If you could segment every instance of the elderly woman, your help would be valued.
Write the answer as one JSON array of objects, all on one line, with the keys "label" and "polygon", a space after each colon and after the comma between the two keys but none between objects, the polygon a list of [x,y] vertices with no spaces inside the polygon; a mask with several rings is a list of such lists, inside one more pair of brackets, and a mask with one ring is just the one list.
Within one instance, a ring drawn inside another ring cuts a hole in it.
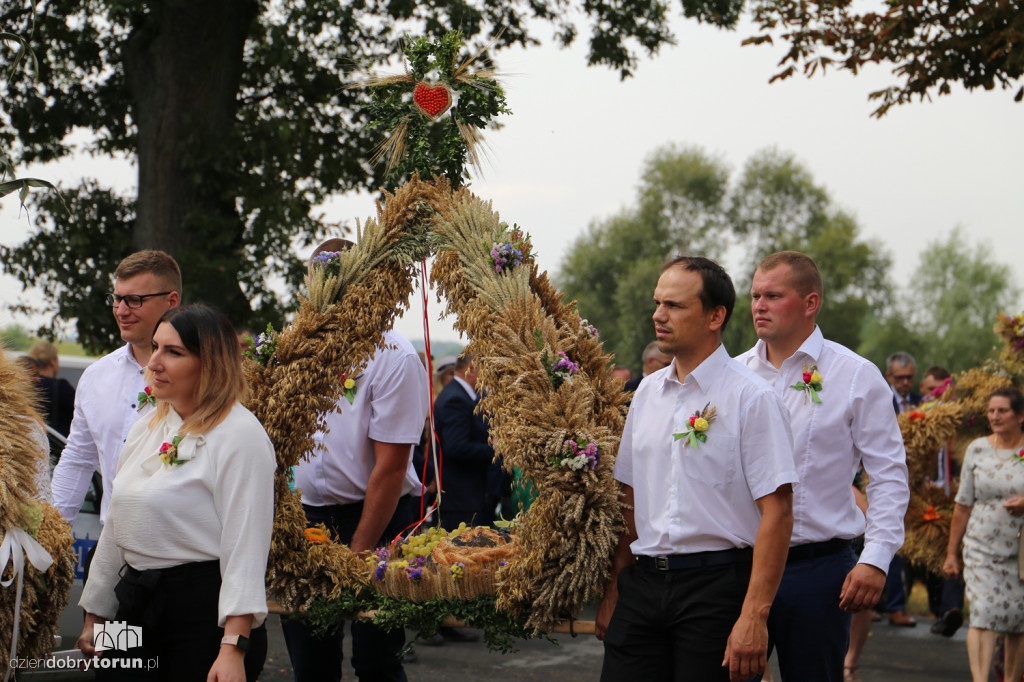
[{"label": "elderly woman", "polygon": [[[108,514],[80,605],[87,611],[85,626],[77,644],[85,654],[122,659],[97,669],[97,679],[239,682],[256,678],[266,656],[266,630],[261,627],[267,612],[264,578],[273,521],[272,486],[275,458],[272,444],[258,420],[239,403],[246,389],[235,330],[223,315],[209,306],[193,305],[168,310],[158,322],[153,337],[153,353],[147,369],[157,407],[152,418],[138,421],[129,433],[120,457]],[[129,631],[128,644],[136,644],[135,633],[141,635],[141,646],[111,651],[107,628],[95,628],[109,620],[120,622],[113,629],[122,633],[125,623],[142,629]],[[157,662],[153,670],[118,669],[137,660]]]},{"label": "elderly woman", "polygon": [[[1019,680],[1024,671],[1024,582],[1018,574],[1018,555],[1021,530],[1024,525],[1024,398],[1017,388],[1000,388],[989,396],[988,419],[992,435],[973,441],[968,447],[963,464],[943,573],[953,578],[964,572],[971,611],[967,643],[973,682],[987,682],[991,668],[996,632],[1005,633],[1006,680]],[[963,563],[960,558],[961,543],[963,547]]]}]

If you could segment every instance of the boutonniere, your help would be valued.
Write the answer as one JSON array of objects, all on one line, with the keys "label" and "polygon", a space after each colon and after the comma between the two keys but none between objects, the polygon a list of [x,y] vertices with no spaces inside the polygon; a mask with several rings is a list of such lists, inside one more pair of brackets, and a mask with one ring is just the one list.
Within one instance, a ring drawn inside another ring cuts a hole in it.
[{"label": "boutonniere", "polygon": [[1024,465],[1024,448],[1021,448],[1013,457],[1014,461],[1020,464]]},{"label": "boutonniere", "polygon": [[702,411],[696,411],[689,419],[689,428],[680,433],[673,433],[674,442],[684,438],[688,439],[684,445],[691,445],[697,448],[701,442],[707,442],[708,437],[707,432],[711,424],[716,417],[717,409],[708,403]]},{"label": "boutonniere", "polygon": [[805,363],[803,366],[802,380],[790,387],[797,390],[803,391],[805,395],[805,403],[808,397],[811,402],[818,403],[823,402],[818,395],[818,392],[823,390],[822,385],[823,378],[818,371],[816,365],[812,365],[809,369]]},{"label": "boutonniere", "polygon": [[161,461],[168,465],[180,465],[188,460],[178,458],[178,446],[184,438],[179,435],[175,435],[170,443],[165,442],[160,446],[159,453]]},{"label": "boutonniere", "polygon": [[347,373],[342,373],[340,379],[343,394],[350,404],[353,404],[357,389],[355,380],[349,377]]},{"label": "boutonniere", "polygon": [[144,390],[138,394],[137,399],[138,406],[137,411],[141,413],[149,405],[155,406],[157,401],[155,397],[152,394],[152,389],[150,386],[146,386]]}]

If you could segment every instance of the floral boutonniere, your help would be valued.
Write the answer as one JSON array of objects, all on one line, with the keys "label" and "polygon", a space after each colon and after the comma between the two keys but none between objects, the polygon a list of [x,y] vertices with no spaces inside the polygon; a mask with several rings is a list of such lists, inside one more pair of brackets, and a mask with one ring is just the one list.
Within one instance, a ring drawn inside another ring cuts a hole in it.
[{"label": "floral boutonniere", "polygon": [[691,445],[697,448],[701,442],[707,442],[708,437],[707,432],[711,424],[716,417],[717,409],[708,403],[702,411],[696,411],[689,419],[689,428],[680,433],[673,433],[674,440],[688,439],[684,445]]},{"label": "floral boutonniere", "polygon": [[344,396],[350,404],[353,404],[357,388],[355,379],[349,377],[348,373],[343,373],[340,377],[342,391]]},{"label": "floral boutonniere", "polygon": [[160,447],[159,452],[161,461],[168,465],[182,465],[186,460],[178,458],[178,446],[184,438],[179,435],[175,435],[170,443],[164,442]]},{"label": "floral boutonniere", "polygon": [[818,395],[818,392],[823,390],[822,385],[823,378],[818,371],[817,366],[812,364],[809,369],[805,363],[803,369],[802,380],[791,386],[792,389],[803,391],[805,395],[805,403],[808,397],[812,403],[821,403],[822,401]]},{"label": "floral boutonniere", "polygon": [[1024,448],[1021,448],[1014,456],[1014,461],[1020,464],[1024,465]]},{"label": "floral boutonniere", "polygon": [[152,389],[150,386],[146,386],[144,390],[138,394],[137,399],[138,406],[137,411],[141,413],[149,405],[155,406],[157,402],[155,396],[152,395]]}]

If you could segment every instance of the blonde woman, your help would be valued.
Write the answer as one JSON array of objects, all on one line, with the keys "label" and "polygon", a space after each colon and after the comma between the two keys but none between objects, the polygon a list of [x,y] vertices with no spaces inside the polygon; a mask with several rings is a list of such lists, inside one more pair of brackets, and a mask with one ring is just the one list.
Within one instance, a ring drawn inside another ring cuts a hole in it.
[{"label": "blonde woman", "polygon": [[108,516],[80,605],[87,611],[85,626],[77,644],[87,656],[98,654],[104,638],[94,638],[96,625],[112,620],[141,628],[141,646],[121,651],[104,649],[102,657],[158,661],[154,670],[120,669],[115,664],[97,669],[97,679],[240,682],[257,678],[266,654],[266,631],[261,627],[267,612],[264,578],[273,521],[272,486],[275,461],[273,446],[258,420],[240,404],[246,389],[235,331],[223,315],[209,306],[192,305],[168,310],[156,325],[147,371],[157,407],[152,418],[138,421],[129,433],[119,460]]}]

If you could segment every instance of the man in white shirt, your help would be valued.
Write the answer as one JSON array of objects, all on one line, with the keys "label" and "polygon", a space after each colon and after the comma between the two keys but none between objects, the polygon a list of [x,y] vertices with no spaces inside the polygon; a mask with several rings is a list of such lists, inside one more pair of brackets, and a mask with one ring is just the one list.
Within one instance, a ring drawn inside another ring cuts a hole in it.
[{"label": "man in white shirt", "polygon": [[[325,430],[315,435],[316,446],[308,459],[301,462],[295,470],[296,488],[301,489],[303,505],[309,525],[323,523],[356,553],[365,553],[387,543],[417,520],[418,512],[413,495],[419,495],[420,483],[411,461],[413,445],[418,444],[430,404],[426,372],[414,348],[406,339],[393,331],[385,333],[383,341],[355,381],[351,403],[345,395],[339,399],[336,410],[325,417]],[[282,623],[296,682],[329,682],[341,679],[343,623],[335,633],[317,638],[301,621],[293,620]],[[405,640],[403,629],[385,632],[368,623],[352,622],[352,664],[359,679],[387,682],[403,682],[407,679],[399,655]],[[336,239],[325,242],[314,253],[347,250],[352,242]]]},{"label": "man in white shirt", "polygon": [[55,469],[51,483],[55,505],[69,522],[74,521],[84,500],[93,472],[99,470],[104,481],[100,515],[101,524],[105,519],[118,458],[129,429],[151,405],[140,403],[139,397],[146,387],[144,372],[152,351],[152,336],[157,322],[166,310],[179,305],[181,297],[181,274],[178,265],[170,255],[161,251],[148,250],[135,253],[122,260],[115,270],[113,292],[106,296],[126,345],[89,366],[81,376],[76,392],[74,414],[67,444]]},{"label": "man in white shirt", "polygon": [[[826,682],[843,680],[843,663],[849,636],[850,613],[873,607],[884,586],[887,566],[904,541],[903,519],[909,498],[905,454],[888,384],[874,365],[839,344],[825,340],[815,321],[822,302],[822,280],[815,263],[802,253],[787,251],[765,257],[752,277],[752,315],[759,342],[738,359],[771,384],[790,412],[796,467],[801,477],[794,498],[794,529],[786,569],[768,621],[773,646],[778,650],[781,675],[786,682]],[[861,463],[869,476],[867,521],[856,505],[851,484]],[[850,547],[851,541],[864,533],[866,541],[858,563]]]},{"label": "man in white shirt", "polygon": [[654,293],[656,309],[653,318],[660,349],[674,358],[671,365],[648,376],[633,395],[613,473],[622,485],[623,512],[628,529],[615,550],[611,576],[597,613],[597,635],[605,644],[602,681],[645,679],[746,680],[766,669],[768,613],[783,570],[792,524],[792,485],[796,480],[787,412],[769,386],[729,356],[720,340],[736,300],[730,276],[716,263],[701,257],[678,257],[665,266]]}]

